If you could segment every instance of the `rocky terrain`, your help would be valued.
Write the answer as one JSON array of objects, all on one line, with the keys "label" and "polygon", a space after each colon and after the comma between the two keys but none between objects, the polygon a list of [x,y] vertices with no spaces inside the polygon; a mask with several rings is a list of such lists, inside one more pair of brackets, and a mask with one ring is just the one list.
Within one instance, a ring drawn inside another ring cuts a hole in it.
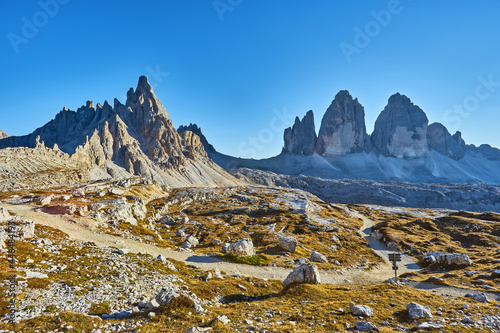
[{"label": "rocky terrain", "polygon": [[229,170],[234,176],[244,181],[270,186],[279,186],[289,188],[295,188],[310,192],[327,202],[350,204],[366,204],[422,208],[438,208],[458,210],[466,210],[479,212],[488,211],[500,212],[500,186],[477,182],[473,183],[456,184],[393,182],[388,182],[358,179],[329,179],[300,175],[285,175],[272,172],[242,168]]},{"label": "rocky terrain", "polygon": [[[115,99],[112,107],[106,100],[103,105],[89,101],[75,112],[65,108],[50,122],[30,134],[23,136],[12,136],[0,139],[0,148],[17,147],[35,148],[41,143],[57,152],[63,152],[73,159],[85,164],[84,171],[89,179],[117,178],[140,176],[159,183],[172,186],[235,184],[235,180],[211,160],[205,151],[199,136],[190,131],[185,131],[179,134],[175,129],[167,112],[155,95],[146,77],[141,76],[135,90],[131,88],[127,93],[127,99],[124,104]],[[44,157],[41,161],[35,160],[35,164],[44,164]],[[45,159],[50,159],[53,153],[49,152]],[[11,159],[15,158],[17,154],[12,154]]]},{"label": "rocky terrain", "polygon": [[7,134],[0,130],[0,139],[6,138],[9,136]]}]

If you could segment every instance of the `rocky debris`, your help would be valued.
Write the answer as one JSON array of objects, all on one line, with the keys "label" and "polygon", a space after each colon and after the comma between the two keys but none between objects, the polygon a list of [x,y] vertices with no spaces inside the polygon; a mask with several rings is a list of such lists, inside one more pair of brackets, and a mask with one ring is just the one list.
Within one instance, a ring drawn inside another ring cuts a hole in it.
[{"label": "rocky debris", "polygon": [[214,268],[214,270],[213,277],[216,278],[223,279],[223,276],[218,268]]},{"label": "rocky debris", "polygon": [[489,301],[486,295],[487,294],[481,293],[477,293],[479,294],[467,294],[466,296],[470,297],[477,301],[477,302],[488,303]]},{"label": "rocky debris", "polygon": [[429,307],[420,305],[420,304],[412,302],[407,305],[406,308],[408,311],[409,317],[413,319],[426,318],[433,318],[432,314]]},{"label": "rocky debris", "polygon": [[301,121],[296,116],[293,127],[285,129],[284,134],[284,145],[282,153],[290,153],[300,155],[310,155],[314,154],[316,147],[316,142],[317,138],[315,130],[313,111],[308,111]]},{"label": "rocky debris", "polygon": [[199,243],[198,239],[193,236],[189,236],[186,240],[186,241],[182,243],[182,248],[188,249],[194,247],[196,247]]},{"label": "rocky debris", "polygon": [[371,307],[364,305],[357,305],[353,302],[350,302],[349,304],[349,308],[354,316],[360,316],[369,317],[373,315],[373,310]]},{"label": "rocky debris", "polygon": [[167,259],[161,254],[155,259],[157,260],[165,264],[166,264],[167,267],[173,271],[177,271],[176,267]]},{"label": "rocky debris", "polygon": [[371,322],[363,321],[358,321],[355,326],[358,331],[363,332],[380,332],[380,329],[372,323]]},{"label": "rocky debris", "polygon": [[211,277],[213,277],[211,272],[209,270],[202,278],[203,281],[206,282],[211,279],[213,278]]},{"label": "rocky debris", "polygon": [[297,241],[296,237],[292,235],[288,236],[283,235],[279,235],[279,241],[278,246],[283,249],[289,252],[295,252],[295,251],[297,247]]},{"label": "rocky debris", "polygon": [[230,321],[227,317],[226,315],[221,315],[216,318],[216,321],[220,322],[223,326],[229,325]]},{"label": "rocky debris", "polygon": [[324,263],[328,262],[328,260],[325,255],[322,254],[318,252],[314,251],[311,254],[310,261],[313,262],[317,262]]},{"label": "rocky debris", "polygon": [[167,225],[175,225],[177,224],[175,220],[169,215],[166,215],[162,217],[158,222],[159,223]]},{"label": "rocky debris", "polygon": [[302,264],[294,269],[286,278],[281,285],[285,288],[292,284],[317,284],[321,283],[319,272],[316,266],[310,263],[305,263],[307,264]]},{"label": "rocky debris", "polygon": [[428,126],[427,133],[427,138],[428,144],[430,149],[433,149],[440,153],[453,159],[458,160],[465,156],[466,149],[465,144],[461,138],[460,132],[457,132],[454,137],[449,133],[445,126],[440,123],[433,123]]},{"label": "rocky debris", "polygon": [[[20,240],[22,239],[27,240],[25,239],[30,239],[35,237],[35,222],[20,216],[13,216],[8,219],[6,214],[5,216],[6,210],[4,210],[4,219],[7,218],[7,220],[15,223],[14,235],[14,239]],[[10,233],[7,225],[2,225],[4,226],[0,226],[0,240],[6,240],[9,236]]]},{"label": "rocky debris", "polygon": [[256,254],[253,244],[252,240],[248,238],[244,238],[244,239],[239,240],[236,242],[229,245],[226,251],[230,254],[236,256],[251,256]]},{"label": "rocky debris", "polygon": [[357,100],[352,98],[348,91],[342,90],[337,94],[325,113],[322,119],[321,125],[318,136],[316,149],[317,153],[323,156],[332,156],[363,152],[367,139],[364,108]]},{"label": "rocky debris", "polygon": [[185,332],[190,333],[200,333],[207,332],[212,330],[212,327],[191,327]]},{"label": "rocky debris", "polygon": [[205,312],[205,310],[201,304],[199,299],[193,294],[190,294],[185,291],[181,291],[178,286],[173,284],[169,284],[164,286],[160,292],[156,295],[154,299],[160,306],[168,304],[172,299],[177,298],[181,296],[186,297],[193,304],[196,311],[200,313]]},{"label": "rocky debris", "polygon": [[437,264],[445,266],[469,266],[473,264],[468,255],[464,254],[455,253],[433,252],[427,252],[424,256],[423,261],[429,264]]},{"label": "rocky debris", "polygon": [[129,223],[133,225],[137,225],[138,223],[137,219],[144,219],[147,211],[144,202],[139,198],[134,197],[130,197],[131,203],[130,203],[123,197],[118,197],[113,200],[105,201],[106,206],[95,213],[96,219],[102,223],[110,222],[111,221],[115,222],[119,221]]},{"label": "rocky debris", "polygon": [[227,254],[229,253],[229,249],[231,245],[230,243],[226,243],[222,246],[221,251],[223,254]]},{"label": "rocky debris", "polygon": [[444,328],[444,325],[438,323],[430,322],[423,322],[419,324],[411,331],[417,331],[421,330],[428,331],[436,330]]},{"label": "rocky debris", "polygon": [[9,214],[8,210],[2,207],[0,207],[0,223],[9,221],[11,218],[10,214]]},{"label": "rocky debris", "polygon": [[428,119],[424,112],[417,106],[412,103],[409,98],[403,95],[397,93],[389,98],[388,103],[375,122],[374,131],[371,137],[373,145],[382,155],[403,158],[411,158],[425,156],[428,152],[427,135]]},{"label": "rocky debris", "polygon": [[214,238],[211,240],[211,244],[217,246],[221,244],[222,242],[221,240]]}]

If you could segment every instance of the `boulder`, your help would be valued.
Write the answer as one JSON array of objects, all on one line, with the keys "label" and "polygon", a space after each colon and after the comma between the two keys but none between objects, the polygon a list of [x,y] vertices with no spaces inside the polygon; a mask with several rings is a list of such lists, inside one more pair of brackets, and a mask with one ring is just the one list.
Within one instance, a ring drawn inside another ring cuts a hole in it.
[{"label": "boulder", "polygon": [[415,327],[415,330],[422,330],[427,331],[438,330],[444,328],[444,325],[432,322],[422,322]]},{"label": "boulder", "polygon": [[408,314],[410,318],[414,319],[425,318],[433,318],[432,314],[429,307],[425,306],[412,302],[407,305],[406,308],[408,310]]},{"label": "boulder", "polygon": [[227,254],[228,253],[235,256],[251,256],[256,254],[253,244],[252,240],[248,238],[245,238],[231,244],[230,245],[227,250]]},{"label": "boulder", "polygon": [[363,332],[372,332],[372,331],[376,332],[380,332],[380,331],[377,326],[376,327],[373,323],[365,321],[358,321],[355,326],[358,331]]},{"label": "boulder", "polygon": [[298,117],[295,118],[295,122],[293,126],[284,130],[284,142],[283,153],[289,153],[307,156],[314,154],[315,150],[317,137],[316,136],[314,121],[314,116],[312,111],[308,111],[301,122]]},{"label": "boulder", "polygon": [[364,305],[356,305],[354,304],[356,303],[350,302],[349,307],[351,311],[354,316],[360,316],[369,317],[373,315],[373,309],[368,306]]},{"label": "boulder", "polygon": [[291,236],[279,235],[279,241],[278,246],[283,249],[290,252],[295,252],[297,245],[297,241],[295,237],[296,236]]},{"label": "boulder", "polygon": [[158,222],[159,223],[167,225],[176,225],[176,223],[174,219],[169,215],[166,215],[162,217]]},{"label": "boulder", "polygon": [[196,247],[199,243],[198,239],[192,236],[189,236],[183,244],[182,242],[182,247],[187,249],[192,247]]},{"label": "boulder", "polygon": [[316,266],[310,263],[305,263],[307,264],[302,264],[294,269],[286,278],[281,285],[285,288],[290,285],[294,283],[299,284],[317,284],[321,283],[319,272]]},{"label": "boulder", "polygon": [[322,119],[317,140],[316,148],[316,152],[323,156],[330,156],[343,155],[351,153],[359,153],[364,151],[367,136],[366,131],[364,107],[357,100],[352,98],[348,91],[342,89],[335,97],[331,104],[326,111]]},{"label": "boulder", "polygon": [[326,256],[318,252],[314,251],[311,254],[310,261],[313,262],[319,262],[324,263],[328,262]]},{"label": "boulder", "polygon": [[433,263],[439,264],[443,266],[469,266],[473,264],[470,258],[465,254],[455,253],[433,252],[427,252],[424,256],[424,261],[430,264],[435,264]]}]

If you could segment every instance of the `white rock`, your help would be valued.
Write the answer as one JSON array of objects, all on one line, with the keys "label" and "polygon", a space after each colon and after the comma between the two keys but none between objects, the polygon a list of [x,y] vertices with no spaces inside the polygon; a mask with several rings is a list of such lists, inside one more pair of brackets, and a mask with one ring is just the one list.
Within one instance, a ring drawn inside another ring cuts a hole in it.
[{"label": "white rock", "polygon": [[439,323],[428,322],[424,322],[417,325],[416,329],[419,330],[428,330],[439,329],[444,328],[444,325],[438,324]]},{"label": "white rock", "polygon": [[317,268],[314,264],[309,263],[303,264],[294,269],[286,278],[281,285],[286,288],[288,286],[293,283],[304,284],[317,284],[321,283],[319,272]]},{"label": "white rock", "polygon": [[320,262],[324,263],[328,262],[326,256],[318,252],[314,251],[311,254],[310,261],[313,262]]},{"label": "white rock", "polygon": [[373,315],[373,309],[368,306],[364,305],[355,305],[355,303],[351,302],[350,301],[349,307],[351,311],[354,316],[362,316],[369,317]]},{"label": "white rock", "polygon": [[228,323],[229,325],[230,320],[228,319],[226,315],[222,315],[218,317],[217,318],[218,322],[219,320],[225,327]]},{"label": "white rock", "polygon": [[434,261],[439,264],[450,266],[469,266],[473,264],[469,257],[465,254],[455,253],[433,252],[427,252],[425,255],[424,260],[430,263],[434,263]]},{"label": "white rock", "polygon": [[182,242],[182,247],[184,248],[188,248],[195,247],[199,244],[199,240],[192,236],[189,236],[183,244]]},{"label": "white rock", "polygon": [[283,249],[290,252],[295,252],[297,245],[297,241],[295,237],[296,236],[291,236],[279,235],[279,241],[278,246]]},{"label": "white rock", "polygon": [[11,217],[7,209],[0,207],[0,222],[5,222],[9,221]]},{"label": "white rock", "polygon": [[380,331],[373,323],[365,321],[358,321],[356,324],[356,328],[358,331],[365,332],[369,332],[373,331],[380,332]]},{"label": "white rock", "polygon": [[409,317],[413,319],[426,318],[433,318],[432,314],[429,307],[425,306],[412,302],[407,305],[406,308],[408,311]]},{"label": "white rock", "polygon": [[229,253],[235,256],[250,256],[255,255],[255,251],[252,240],[249,238],[245,238],[231,244],[227,250],[228,252]]}]

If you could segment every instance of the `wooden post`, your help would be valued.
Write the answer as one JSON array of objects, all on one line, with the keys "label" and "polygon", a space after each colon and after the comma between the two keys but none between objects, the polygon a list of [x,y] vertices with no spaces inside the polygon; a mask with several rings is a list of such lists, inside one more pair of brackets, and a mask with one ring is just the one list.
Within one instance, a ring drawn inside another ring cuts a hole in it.
[{"label": "wooden post", "polygon": [[397,272],[398,268],[397,263],[399,261],[401,261],[401,253],[389,253],[389,261],[391,261],[393,265],[393,267],[392,267],[395,273],[395,282],[398,283],[398,277]]}]

